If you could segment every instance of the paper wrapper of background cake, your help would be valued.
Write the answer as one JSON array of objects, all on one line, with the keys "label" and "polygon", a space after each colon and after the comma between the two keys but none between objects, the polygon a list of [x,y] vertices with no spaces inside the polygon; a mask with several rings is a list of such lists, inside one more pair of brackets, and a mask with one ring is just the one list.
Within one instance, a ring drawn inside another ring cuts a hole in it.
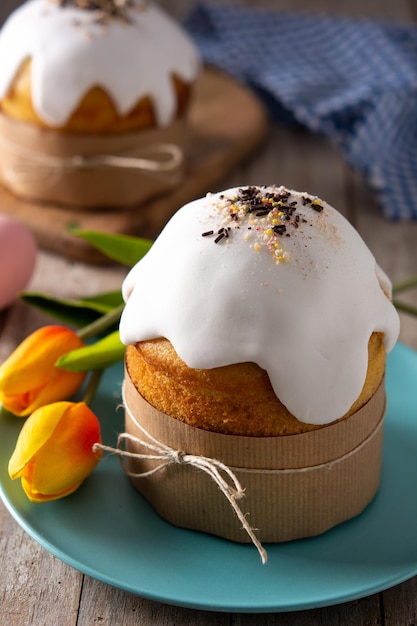
[{"label": "paper wrapper of background cake", "polygon": [[[129,473],[143,473],[153,469],[165,461],[146,458],[151,454],[148,448],[140,443],[149,439],[130,417],[130,412],[143,429],[159,442],[173,450],[215,459],[225,464],[236,476],[245,490],[245,496],[239,502],[239,506],[261,542],[282,542],[321,534],[332,527],[357,515],[368,505],[377,492],[380,481],[384,417],[386,400],[383,382],[368,403],[348,418],[307,433],[278,437],[250,437],[219,434],[192,427],[156,410],[138,392],[126,373],[124,385],[126,412],[125,431],[138,440],[127,442],[127,450],[144,455],[143,459],[129,459],[125,465]],[[229,503],[213,480],[205,473],[190,465],[173,462],[148,477],[130,477],[134,486],[163,518],[180,527],[202,531],[244,544],[251,541]]]},{"label": "paper wrapper of background cake", "polygon": [[0,181],[13,194],[24,199],[88,209],[108,207],[134,207],[179,185],[184,176],[183,155],[185,148],[186,120],[179,120],[165,128],[147,131],[101,134],[73,134],[51,131],[13,120],[0,113]]}]

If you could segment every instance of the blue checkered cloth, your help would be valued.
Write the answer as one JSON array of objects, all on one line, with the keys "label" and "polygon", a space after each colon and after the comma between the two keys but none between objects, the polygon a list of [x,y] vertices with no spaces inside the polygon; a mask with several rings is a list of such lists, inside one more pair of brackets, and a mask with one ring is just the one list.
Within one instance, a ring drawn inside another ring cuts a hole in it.
[{"label": "blue checkered cloth", "polygon": [[413,27],[377,22],[266,10],[231,7],[202,3],[195,7],[185,21],[185,26],[195,41],[205,62],[217,66],[257,92],[264,100],[273,118],[287,122],[294,120],[315,132],[324,134],[339,147],[346,160],[363,174],[377,194],[385,215],[392,219],[417,219],[417,29]]}]

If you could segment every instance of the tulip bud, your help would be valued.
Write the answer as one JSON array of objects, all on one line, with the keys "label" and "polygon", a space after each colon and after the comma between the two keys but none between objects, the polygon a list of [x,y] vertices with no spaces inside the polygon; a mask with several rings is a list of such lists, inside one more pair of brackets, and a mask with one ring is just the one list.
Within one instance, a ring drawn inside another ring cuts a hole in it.
[{"label": "tulip bud", "polygon": [[0,401],[5,409],[19,416],[27,416],[39,407],[57,401],[70,398],[81,386],[86,376],[86,372],[73,372],[56,367],[55,364],[59,357],[73,350],[85,345],[75,332],[62,326],[48,325],[37,330],[26,338],[0,367]]},{"label": "tulip bud", "polygon": [[66,402],[62,401],[44,406],[35,411],[24,423],[19,435],[15,449],[10,459],[8,469],[11,479],[21,478],[23,490],[32,502],[43,502],[61,498],[75,491],[93,470],[100,459],[101,453],[93,451],[93,445],[101,442],[100,425],[96,416],[85,403]]}]

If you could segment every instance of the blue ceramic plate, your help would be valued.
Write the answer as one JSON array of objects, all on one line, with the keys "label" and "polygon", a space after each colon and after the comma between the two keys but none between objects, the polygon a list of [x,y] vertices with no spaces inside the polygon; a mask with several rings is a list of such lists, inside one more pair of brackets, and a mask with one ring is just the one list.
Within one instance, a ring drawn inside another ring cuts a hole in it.
[{"label": "blue ceramic plate", "polygon": [[[75,494],[63,500],[37,505],[31,504],[23,493],[19,481],[11,481],[7,474],[7,463],[21,426],[20,420],[7,415],[0,416],[0,483],[2,499],[18,523],[43,547],[73,567],[101,581],[147,598],[182,606],[208,610],[246,612],[275,612],[315,608],[356,599],[385,589],[417,575],[417,354],[399,343],[389,357],[387,371],[388,407],[385,432],[385,447],[381,488],[375,499],[361,515],[316,538],[267,546],[269,561],[263,566],[256,550],[251,544],[237,544],[197,532],[176,528],[160,518],[131,486],[116,458],[105,458],[94,473]],[[117,411],[123,372],[120,366],[106,371],[94,408],[102,420],[104,442],[114,445],[115,434],[123,429],[123,411]]]}]

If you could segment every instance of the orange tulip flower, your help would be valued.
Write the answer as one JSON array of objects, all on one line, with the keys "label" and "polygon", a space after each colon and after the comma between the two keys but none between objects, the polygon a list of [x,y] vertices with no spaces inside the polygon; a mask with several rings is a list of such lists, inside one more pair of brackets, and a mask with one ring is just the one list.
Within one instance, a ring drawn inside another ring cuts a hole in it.
[{"label": "orange tulip flower", "polygon": [[61,401],[44,406],[35,411],[25,422],[19,435],[15,449],[10,459],[8,469],[11,479],[21,478],[23,490],[32,502],[43,502],[61,498],[74,492],[94,469],[100,459],[101,452],[93,452],[93,445],[101,442],[100,425],[97,417],[84,402],[77,403]]},{"label": "orange tulip flower", "polygon": [[0,401],[4,408],[19,416],[27,416],[39,407],[57,401],[70,398],[81,386],[86,376],[86,372],[73,372],[62,369],[55,366],[57,359],[67,353],[85,345],[74,331],[58,325],[48,325],[37,330],[26,338],[0,367]]}]

